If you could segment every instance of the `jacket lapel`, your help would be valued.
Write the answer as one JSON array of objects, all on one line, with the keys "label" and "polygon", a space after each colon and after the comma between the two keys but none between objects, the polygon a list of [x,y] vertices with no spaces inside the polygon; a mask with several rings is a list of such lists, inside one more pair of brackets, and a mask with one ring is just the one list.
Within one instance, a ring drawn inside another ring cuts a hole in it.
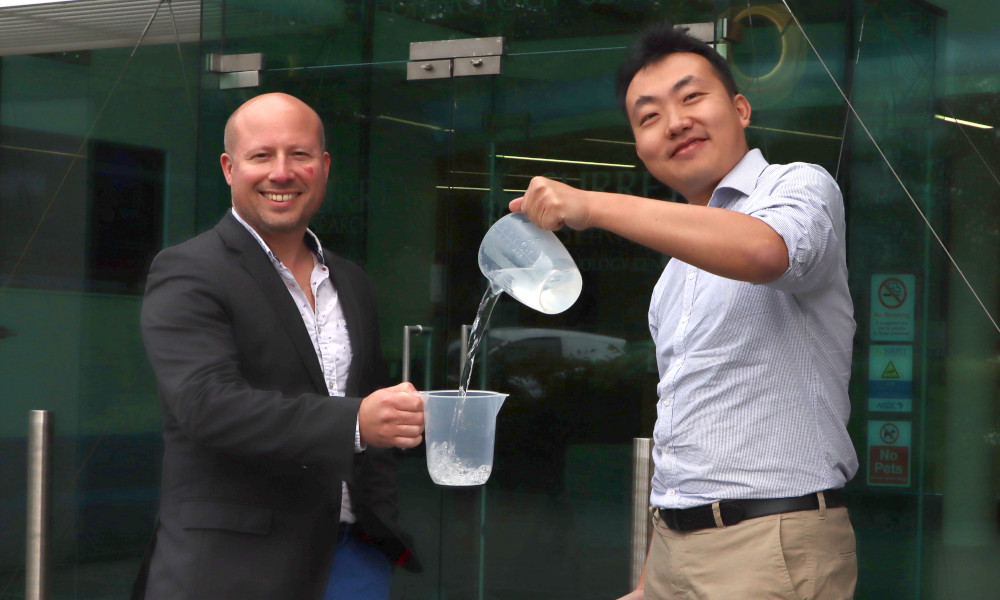
[{"label": "jacket lapel", "polygon": [[267,303],[272,307],[284,330],[291,340],[310,377],[312,384],[318,393],[327,394],[327,388],[315,349],[307,332],[300,313],[280,276],[264,251],[253,237],[233,216],[231,212],[227,212],[226,216],[216,225],[215,229],[229,248],[238,254],[241,266],[257,283]]}]

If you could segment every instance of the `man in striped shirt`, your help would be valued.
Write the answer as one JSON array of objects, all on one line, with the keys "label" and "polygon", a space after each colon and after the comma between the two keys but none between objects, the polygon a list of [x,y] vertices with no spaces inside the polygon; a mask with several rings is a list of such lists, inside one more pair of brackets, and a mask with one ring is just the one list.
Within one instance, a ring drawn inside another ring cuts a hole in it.
[{"label": "man in striped shirt", "polygon": [[647,27],[618,71],[617,97],[635,136],[637,153],[653,176],[683,195],[687,204],[582,190],[541,177],[534,178],[523,198],[512,200],[510,210],[522,211],[543,228],[602,228],[672,257],[652,293],[648,323],[655,342],[659,377],[651,502],[655,529],[642,578],[628,599],[704,598],[852,598],[857,575],[854,535],[841,490],[857,469],[857,456],[846,429],[850,406],[847,389],[855,324],[847,279],[843,201],[836,182],[823,168],[809,164],[771,165],[745,141],[752,108],[738,92],[726,62],[714,49],[668,23]]}]

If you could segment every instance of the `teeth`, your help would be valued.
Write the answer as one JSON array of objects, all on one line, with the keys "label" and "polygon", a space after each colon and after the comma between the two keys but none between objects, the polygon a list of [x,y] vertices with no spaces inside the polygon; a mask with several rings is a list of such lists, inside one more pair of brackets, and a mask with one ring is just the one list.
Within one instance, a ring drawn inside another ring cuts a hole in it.
[{"label": "teeth", "polygon": [[285,202],[290,200],[296,195],[291,193],[287,194],[281,194],[265,193],[264,196],[270,200],[278,202]]}]

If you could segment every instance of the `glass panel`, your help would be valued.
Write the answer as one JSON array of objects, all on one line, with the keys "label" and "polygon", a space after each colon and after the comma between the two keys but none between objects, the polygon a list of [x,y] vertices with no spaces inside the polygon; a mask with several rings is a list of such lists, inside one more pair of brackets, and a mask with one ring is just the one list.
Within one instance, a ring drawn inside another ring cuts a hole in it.
[{"label": "glass panel", "polygon": [[[29,410],[49,410],[54,421],[50,592],[53,597],[126,597],[154,520],[160,464],[159,418],[154,381],[144,358],[137,324],[142,288],[149,260],[160,246],[167,223],[184,218],[183,209],[164,210],[180,198],[193,207],[195,159],[197,45],[161,43],[151,45],[4,56],[0,65],[0,174],[5,182],[0,195],[0,514],[0,597],[24,597],[26,438]],[[133,32],[137,43],[143,31]]]},{"label": "glass panel", "polygon": [[503,36],[509,41],[529,43],[534,49],[557,47],[564,50],[601,47],[630,38],[642,23],[658,18],[670,18],[679,23],[691,23],[711,20],[712,2],[705,0],[619,0],[613,2],[589,0],[376,0],[376,27],[405,31],[406,35],[390,37],[376,54],[376,58],[400,59],[408,56],[407,42],[447,39]]},{"label": "glass panel", "polygon": [[[499,414],[493,474],[483,489],[432,488],[428,492],[423,450],[405,454],[400,473],[414,476],[402,493],[407,498],[439,498],[438,512],[410,513],[405,500],[402,511],[415,515],[424,562],[432,561],[437,580],[397,573],[396,597],[426,589],[454,597],[614,597],[627,586],[628,516],[631,438],[650,431],[655,402],[651,398],[656,380],[645,316],[649,293],[663,263],[660,256],[603,233],[567,231],[559,234],[584,271],[584,295],[563,315],[541,315],[504,295],[494,310],[484,351],[477,360],[472,387],[510,393]],[[378,3],[375,57],[406,58],[406,42],[498,35],[509,36],[501,77],[468,77],[375,88],[373,114],[378,114],[382,97],[390,114],[404,108],[420,123],[437,125],[445,117],[447,131],[425,129],[435,140],[404,139],[398,146],[372,128],[372,183],[397,174],[399,158],[391,162],[393,150],[377,159],[378,149],[404,147],[409,176],[408,199],[422,202],[410,218],[434,212],[422,234],[434,241],[430,286],[433,302],[432,387],[457,388],[462,328],[471,324],[488,283],[477,268],[477,248],[488,226],[507,211],[508,200],[520,195],[533,175],[544,174],[589,188],[670,196],[637,165],[625,123],[614,103],[611,82],[626,39],[620,34],[639,25],[619,19],[613,27],[588,29],[600,36],[582,37],[584,15],[566,10],[559,14],[570,25],[564,35],[544,37],[536,22],[555,7],[542,11],[517,3],[488,8],[491,19],[459,19],[455,12],[469,7]],[[369,237],[369,256],[379,247],[402,264],[383,289],[428,271],[410,258],[415,249],[407,245],[401,254],[399,234]],[[414,312],[412,298],[394,289],[389,299]],[[406,199],[391,199],[390,210],[404,215]],[[374,261],[368,265],[375,278],[389,267]],[[547,163],[529,159],[545,157],[571,162]],[[584,553],[565,552],[572,547],[588,548]],[[437,187],[431,202],[426,185]],[[382,160],[394,171],[378,171]],[[396,347],[391,333],[384,345]]]},{"label": "glass panel", "polygon": [[[743,83],[755,109],[768,100],[756,90],[784,77],[790,78],[774,109],[755,110],[756,141],[772,159],[817,162],[838,175],[848,207],[849,263],[857,323],[851,388],[853,408],[850,426],[862,467],[847,489],[861,559],[858,598],[992,598],[1000,587],[995,571],[984,566],[997,560],[998,473],[997,468],[997,326],[995,206],[986,199],[998,197],[995,118],[985,112],[996,105],[995,68],[980,58],[996,43],[980,33],[996,25],[975,21],[986,7],[946,2],[947,11],[923,1],[898,1],[846,4],[838,10],[812,5],[795,8],[804,30],[792,21],[782,33],[779,55],[773,30],[790,17],[785,7],[769,3],[740,4],[729,30],[743,26],[743,38],[730,46],[730,59],[749,75]],[[781,60],[798,47],[798,62],[781,67]],[[834,79],[852,101],[846,109]]]},{"label": "glass panel", "polygon": [[[852,486],[859,491],[852,512],[859,540],[862,568],[885,573],[887,578],[860,582],[860,593],[904,599],[920,593],[925,539],[919,537],[922,521],[940,511],[940,500],[927,489],[926,473],[919,468],[926,456],[926,418],[933,387],[940,385],[927,357],[937,343],[929,337],[931,324],[940,321],[942,298],[936,291],[945,287],[941,250],[932,246],[931,230],[920,219],[921,210],[940,228],[944,196],[933,191],[931,129],[934,90],[933,71],[924,71],[927,65],[935,65],[940,15],[912,3],[899,2],[855,14],[853,88],[852,102],[861,120],[852,117],[848,122],[848,142],[845,149],[843,188],[851,197],[852,284],[871,293],[855,306],[859,325],[856,337],[854,374],[856,443],[863,465]],[[908,390],[898,394],[884,390],[896,371],[908,379]],[[910,310],[904,331],[890,331],[889,319]],[[885,534],[902,524],[912,543]],[[912,54],[898,52],[901,39]]]},{"label": "glass panel", "polygon": [[[616,597],[627,585],[631,438],[651,434],[656,378],[646,317],[649,294],[665,261],[657,254],[605,232],[566,230],[557,233],[581,269],[584,290],[574,306],[562,314],[546,316],[503,294],[494,310],[483,355],[474,374],[482,387],[510,394],[499,413],[494,467],[481,510],[482,598]],[[618,48],[574,52],[512,53],[505,58],[503,77],[455,79],[455,146],[450,169],[457,184],[447,208],[450,224],[452,310],[460,323],[471,323],[487,283],[475,264],[478,246],[486,227],[508,211],[507,203],[522,194],[532,176],[543,175],[585,189],[627,192],[668,199],[672,193],[651,179],[637,160],[625,119],[616,107],[611,82],[622,51]],[[448,352],[448,387],[457,381],[456,353]]]},{"label": "glass panel", "polygon": [[[871,273],[868,424],[866,478],[874,497],[881,500],[870,530],[884,534],[872,543],[872,568],[904,570],[912,595],[991,597],[1000,586],[1000,579],[986,566],[997,561],[998,453],[993,437],[997,427],[996,328],[996,235],[982,226],[995,220],[995,207],[970,198],[997,197],[996,135],[986,135],[981,123],[997,124],[979,110],[997,99],[997,86],[967,86],[969,67],[959,68],[944,52],[954,32],[949,14],[932,6],[899,2],[867,8],[861,16],[871,26],[858,36],[857,105],[876,142],[866,141],[858,131],[855,185],[868,199],[859,232],[883,241],[880,250],[869,252],[864,264]],[[871,390],[888,377],[876,354],[900,348],[912,353],[912,412],[905,403],[887,414],[873,404]],[[907,289],[915,299],[897,308],[902,313],[912,310],[912,333],[886,332],[886,319],[899,316],[885,309],[898,305],[900,293],[889,293],[893,283],[889,276],[910,274],[893,284],[898,289]],[[897,534],[895,543],[887,546],[885,533],[901,526],[918,542],[908,546]],[[886,441],[885,430],[901,432],[897,443]],[[889,466],[909,476],[883,475]],[[983,64],[974,62],[971,72],[983,73]],[[953,122],[958,115],[977,126]],[[873,584],[875,590],[888,588],[885,581]],[[875,142],[882,148],[879,157],[873,153]]]}]

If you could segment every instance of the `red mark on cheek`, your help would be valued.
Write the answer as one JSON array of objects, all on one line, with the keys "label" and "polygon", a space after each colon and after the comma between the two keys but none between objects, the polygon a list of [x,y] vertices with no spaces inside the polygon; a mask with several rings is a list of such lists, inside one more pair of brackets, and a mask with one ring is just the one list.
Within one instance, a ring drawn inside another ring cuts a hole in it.
[{"label": "red mark on cheek", "polygon": [[304,169],[309,176],[313,176],[314,174],[315,169],[313,167],[305,166]]}]

